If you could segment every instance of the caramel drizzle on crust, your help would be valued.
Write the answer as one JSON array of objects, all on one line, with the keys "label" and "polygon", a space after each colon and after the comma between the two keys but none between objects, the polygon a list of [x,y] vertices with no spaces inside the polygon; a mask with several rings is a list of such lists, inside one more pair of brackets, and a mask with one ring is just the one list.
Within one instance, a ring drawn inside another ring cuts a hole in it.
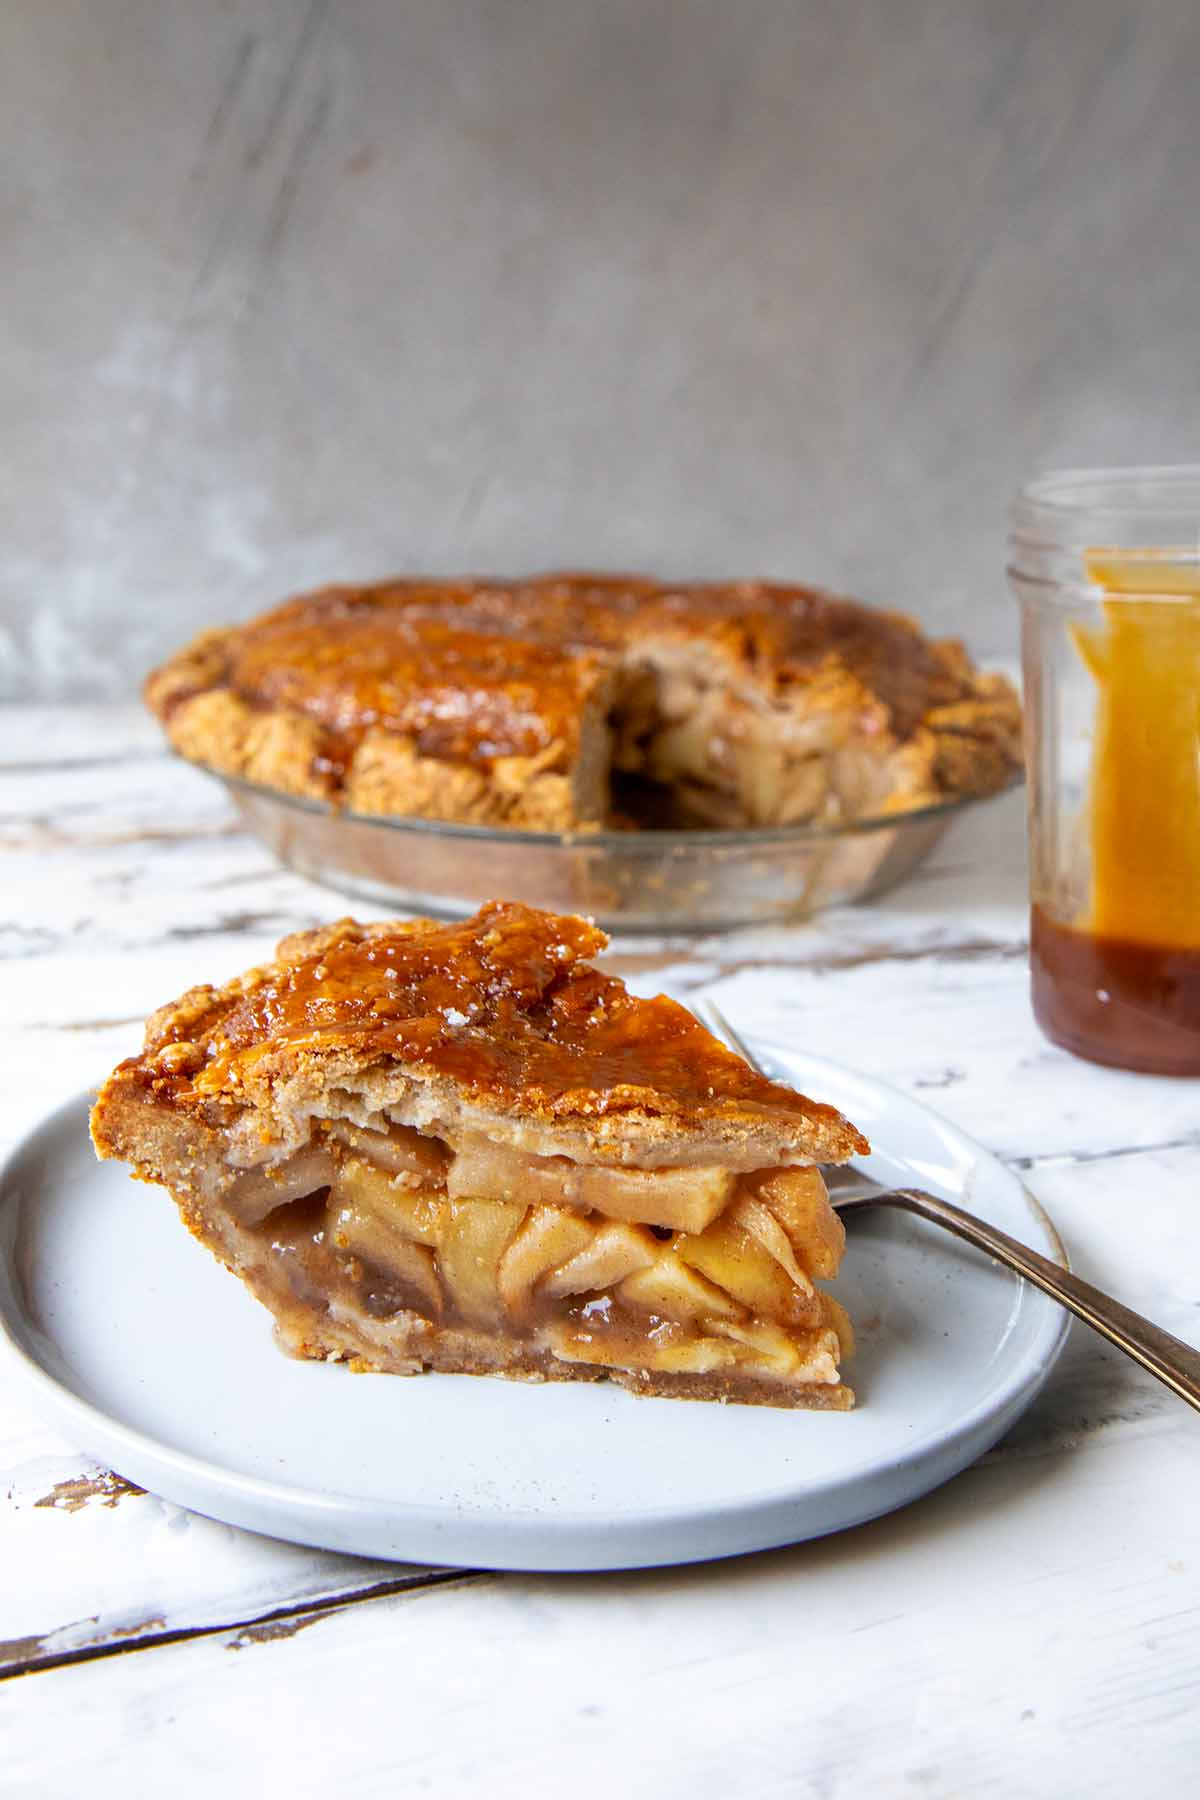
[{"label": "caramel drizzle on crust", "polygon": [[866,1139],[834,1109],[758,1075],[670,998],[640,999],[586,961],[608,941],[589,920],[493,901],[464,922],[411,921],[361,925],[351,920],[282,941],[276,960],[219,988],[197,987],[148,1021],[144,1053],[122,1065],[113,1079],[152,1089],[156,1100],[208,1114],[220,1107],[269,1104],[273,1088],[295,1076],[395,1067],[409,1075],[443,1082],[471,1103],[515,1116],[565,1123],[629,1117],[631,1131],[650,1118],[687,1137],[710,1127],[725,1135],[770,1129],[795,1153],[831,1162],[867,1151]]},{"label": "caramel drizzle on crust", "polygon": [[998,702],[996,734],[1008,762],[1016,760],[1020,710],[1009,686],[977,672],[958,641],[930,641],[913,619],[813,587],[757,582],[669,585],[641,577],[574,573],[515,580],[395,580],[362,587],[331,587],[294,599],[239,628],[206,633],[147,678],[146,701],[164,722],[197,695],[221,690],[252,711],[279,709],[304,720],[325,736],[322,759],[336,775],[368,732],[381,729],[409,739],[420,754],[486,766],[503,757],[534,755],[577,740],[580,713],[618,664],[636,658],[639,643],[652,639],[708,649],[730,677],[749,679],[763,696],[782,701],[801,688],[847,687],[857,705],[874,710],[875,729],[905,743],[943,709],[990,696]]}]

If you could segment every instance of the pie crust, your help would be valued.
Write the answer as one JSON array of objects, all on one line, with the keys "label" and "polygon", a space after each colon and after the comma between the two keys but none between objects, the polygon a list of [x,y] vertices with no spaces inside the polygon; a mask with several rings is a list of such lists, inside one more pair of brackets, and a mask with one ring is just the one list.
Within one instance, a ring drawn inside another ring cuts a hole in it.
[{"label": "pie crust", "polygon": [[206,632],[147,679],[146,697],[180,754],[208,767],[363,814],[411,816],[550,831],[649,824],[748,827],[841,822],[994,791],[1011,779],[1020,762],[1020,703],[1005,677],[978,671],[959,642],[928,640],[913,620],[812,588],[754,583],[668,586],[640,578],[578,574],[522,580],[395,581],[364,588],[333,587],[296,599],[241,627]]},{"label": "pie crust", "polygon": [[838,1368],[852,1341],[846,1314],[817,1283],[836,1274],[845,1240],[817,1167],[866,1151],[866,1140],[837,1111],[757,1074],[669,998],[641,999],[587,961],[607,940],[589,921],[494,901],[466,922],[342,923],[283,940],[274,961],[220,987],[198,986],[148,1020],[144,1050],[113,1071],[91,1114],[97,1154],[130,1162],[135,1177],[166,1186],[192,1231],[271,1309],[280,1342],[294,1354],[404,1374],[428,1369],[548,1379],[613,1379],[638,1392],[836,1409],[853,1404]]}]

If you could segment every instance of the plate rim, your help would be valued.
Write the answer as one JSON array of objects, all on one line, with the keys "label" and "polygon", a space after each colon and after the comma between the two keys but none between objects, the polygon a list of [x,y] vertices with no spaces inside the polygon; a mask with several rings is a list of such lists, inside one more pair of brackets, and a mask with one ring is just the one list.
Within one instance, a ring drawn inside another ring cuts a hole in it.
[{"label": "plate rim", "polygon": [[[366,1557],[437,1562],[436,1547],[384,1550],[375,1542],[358,1548],[321,1532],[320,1521],[362,1526],[368,1518],[428,1539],[449,1528],[512,1539],[513,1557],[490,1552],[452,1565],[547,1571],[618,1569],[703,1561],[795,1543],[847,1529],[912,1503],[967,1467],[1006,1431],[1036,1398],[1058,1359],[1070,1328],[1070,1314],[1030,1287],[1030,1303],[1046,1307],[1045,1322],[998,1389],[897,1453],[851,1473],[806,1479],[802,1472],[785,1484],[719,1503],[688,1501],[606,1513],[506,1510],[471,1503],[449,1506],[373,1497],[270,1480],[194,1454],[121,1419],[67,1385],[39,1356],[36,1345],[48,1339],[23,1303],[9,1248],[0,1243],[0,1354],[57,1424],[70,1423],[86,1450],[109,1456],[114,1446],[132,1473],[168,1477],[140,1483],[191,1511],[289,1541]],[[753,1033],[747,1036],[757,1051],[786,1068],[793,1060],[817,1072],[864,1083],[897,1107],[935,1125],[971,1152],[972,1164],[990,1163],[1012,1184],[1056,1259],[1068,1266],[1060,1236],[1046,1211],[1013,1169],[933,1108],[871,1074]],[[648,1554],[601,1557],[556,1554],[552,1546],[561,1538],[662,1533],[667,1526],[683,1532],[709,1526],[746,1540],[731,1547],[680,1551],[665,1544],[647,1545]],[[94,1090],[84,1089],[48,1108],[12,1146],[0,1165],[0,1221],[23,1159],[41,1140],[73,1128],[76,1115],[90,1111]],[[861,1511],[848,1503],[833,1523],[755,1533],[753,1526],[815,1502],[860,1493],[867,1503]],[[872,1484],[906,1477],[896,1495],[879,1502],[869,1499]],[[196,1504],[196,1491],[214,1503],[214,1511]],[[193,1490],[190,1498],[176,1498],[182,1482]],[[260,1521],[274,1514],[275,1526]]]}]

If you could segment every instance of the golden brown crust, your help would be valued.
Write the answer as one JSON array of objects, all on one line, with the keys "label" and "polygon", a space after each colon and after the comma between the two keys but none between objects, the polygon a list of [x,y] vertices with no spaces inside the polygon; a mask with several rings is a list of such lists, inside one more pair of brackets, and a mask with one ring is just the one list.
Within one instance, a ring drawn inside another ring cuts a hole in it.
[{"label": "golden brown crust", "polygon": [[860,1133],[835,1110],[760,1076],[703,1028],[690,1012],[667,998],[640,999],[586,961],[608,941],[590,921],[495,901],[464,922],[413,921],[360,925],[350,920],[282,940],[276,962],[250,971],[222,988],[197,987],[151,1017],[142,1054],[119,1066],[100,1095],[93,1125],[103,1152],[109,1113],[131,1088],[200,1120],[239,1123],[245,1143],[293,1145],[351,1089],[375,1107],[426,1106],[440,1115],[487,1116],[490,1127],[570,1141],[570,1154],[658,1164],[688,1159],[690,1146],[704,1145],[739,1167],[792,1160],[841,1161],[868,1148]]},{"label": "golden brown crust", "polygon": [[640,578],[578,574],[513,581],[403,581],[303,595],[241,628],[205,634],[148,679],[145,696],[180,753],[216,769],[359,810],[555,830],[606,818],[611,717],[618,765],[672,791],[682,823],[779,824],[911,808],[954,794],[992,791],[1019,767],[1020,705],[1006,680],[976,672],[960,643],[928,641],[913,620],[814,589],[760,582],[671,587]]}]

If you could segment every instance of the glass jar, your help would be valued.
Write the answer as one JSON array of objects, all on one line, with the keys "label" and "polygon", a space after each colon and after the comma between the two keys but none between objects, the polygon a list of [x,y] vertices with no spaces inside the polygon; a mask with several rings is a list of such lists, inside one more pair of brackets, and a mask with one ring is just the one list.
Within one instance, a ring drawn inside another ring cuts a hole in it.
[{"label": "glass jar", "polygon": [[1175,1075],[1200,1075],[1200,466],[1047,473],[1024,490],[1014,506],[1009,577],[1021,606],[1029,797],[1032,998],[1038,1023],[1051,1040],[1086,1058],[1126,1068]]}]

